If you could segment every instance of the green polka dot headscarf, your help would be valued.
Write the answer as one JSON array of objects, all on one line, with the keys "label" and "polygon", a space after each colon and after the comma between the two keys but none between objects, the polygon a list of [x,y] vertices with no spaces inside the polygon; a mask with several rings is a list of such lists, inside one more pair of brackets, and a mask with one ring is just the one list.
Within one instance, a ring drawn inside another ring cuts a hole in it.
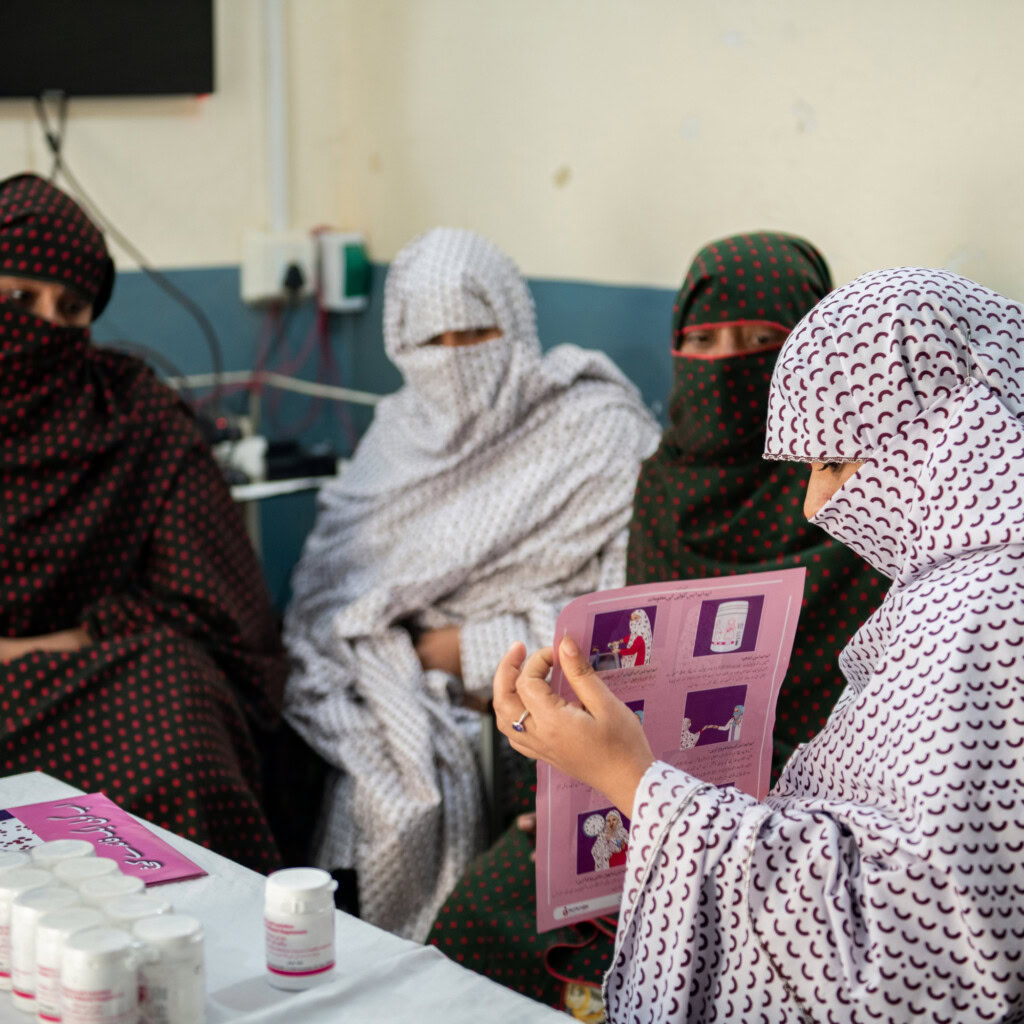
[{"label": "green polka dot headscarf", "polygon": [[813,245],[799,237],[778,233],[759,232],[731,236],[708,244],[695,256],[677,298],[673,315],[674,348],[678,349],[684,333],[691,330],[745,323],[762,323],[789,331],[822,298],[832,289],[831,275],[823,257]]},{"label": "green polka dot headscarf", "polygon": [[696,256],[676,300],[672,334],[674,379],[669,405],[669,420],[656,453],[643,464],[635,496],[628,555],[628,583],[708,577],[803,565],[808,571],[805,600],[789,672],[779,696],[773,765],[778,769],[797,743],[808,740],[825,720],[843,685],[837,666],[837,654],[883,596],[883,584],[864,562],[806,521],[801,511],[808,469],[800,463],[764,461],[762,455],[769,386],[779,348],[711,359],[678,351],[684,332],[745,323],[762,323],[789,331],[832,287],[826,260],[810,243],[790,235],[760,232],[729,237],[705,246]]}]

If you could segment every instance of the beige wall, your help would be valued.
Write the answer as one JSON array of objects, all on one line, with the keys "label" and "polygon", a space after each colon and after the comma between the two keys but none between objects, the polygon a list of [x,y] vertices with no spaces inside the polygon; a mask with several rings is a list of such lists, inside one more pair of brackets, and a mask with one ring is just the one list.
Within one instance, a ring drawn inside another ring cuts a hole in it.
[{"label": "beige wall", "polygon": [[[861,0],[856,4],[817,0],[290,0],[287,6],[291,96],[291,206],[297,227],[326,223],[365,231],[375,259],[389,259],[411,235],[437,222],[472,226],[496,239],[531,275],[672,286],[694,248],[714,235],[761,226],[804,232],[825,250],[840,281],[872,267],[902,263],[944,264],[1010,293],[1024,295],[1024,215],[1019,197],[1024,176],[1024,133],[1017,129],[1024,98],[1018,51],[1024,32],[1024,5],[1015,0]],[[179,265],[235,262],[244,230],[266,224],[261,6],[256,0],[219,0],[218,93],[204,101],[83,102],[73,109],[68,156],[108,211],[159,263]],[[26,104],[1,103],[0,170],[47,166]]]},{"label": "beige wall", "polygon": [[[266,176],[264,172],[264,135],[261,6],[256,0],[217,0],[218,27],[216,53],[217,92],[206,98],[72,100],[65,144],[69,165],[98,206],[157,265],[180,266],[232,263],[239,261],[242,233],[266,219]],[[30,102],[0,100],[0,176],[29,168],[48,175],[51,164]],[[121,266],[131,262],[118,256]]]},{"label": "beige wall", "polygon": [[1018,127],[1024,99],[1018,44],[1024,33],[1024,5],[1015,0],[929,0],[925,4],[902,0],[705,0],[369,0],[350,4],[349,30],[362,45],[346,54],[348,78],[363,96],[344,147],[340,209],[364,222],[380,255],[389,256],[412,233],[437,221],[471,225],[501,241],[533,275],[675,285],[693,248],[714,235],[766,225],[806,233],[828,252],[839,280],[880,265],[918,262],[945,265],[1024,295],[1024,133]]}]

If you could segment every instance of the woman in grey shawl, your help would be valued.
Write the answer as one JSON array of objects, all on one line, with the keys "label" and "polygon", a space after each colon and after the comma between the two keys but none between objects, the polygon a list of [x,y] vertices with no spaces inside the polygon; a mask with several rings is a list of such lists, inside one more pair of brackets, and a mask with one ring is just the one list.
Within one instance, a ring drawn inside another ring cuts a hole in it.
[{"label": "woman in grey shawl", "polygon": [[318,519],[293,580],[294,598],[286,619],[286,640],[296,663],[286,694],[286,714],[298,731],[336,770],[329,788],[317,861],[328,868],[356,868],[362,914],[368,921],[422,941],[443,899],[481,845],[482,802],[467,697],[488,695],[494,666],[511,641],[526,636],[539,643],[550,637],[559,609],[579,594],[624,583],[625,532],[639,463],[656,444],[657,431],[636,390],[604,355],[565,345],[541,355],[531,297],[515,265],[492,244],[471,232],[437,228],[410,243],[392,263],[385,290],[384,341],[387,354],[402,371],[404,387],[378,404],[375,419],[344,476],[321,492]]}]

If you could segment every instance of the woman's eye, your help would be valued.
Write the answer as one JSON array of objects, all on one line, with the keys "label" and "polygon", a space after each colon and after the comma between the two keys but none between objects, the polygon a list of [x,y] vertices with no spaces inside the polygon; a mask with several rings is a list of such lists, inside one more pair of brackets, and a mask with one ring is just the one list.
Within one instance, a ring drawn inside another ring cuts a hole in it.
[{"label": "woman's eye", "polygon": [[684,336],[684,347],[691,347],[700,348],[705,347],[711,342],[711,337],[709,334],[695,333]]},{"label": "woman's eye", "polygon": [[19,305],[27,307],[32,305],[32,294],[24,289],[12,289],[4,290],[1,294],[7,299]]},{"label": "woman's eye", "polygon": [[772,345],[775,339],[772,335],[764,334],[756,336],[756,343],[760,346]]}]

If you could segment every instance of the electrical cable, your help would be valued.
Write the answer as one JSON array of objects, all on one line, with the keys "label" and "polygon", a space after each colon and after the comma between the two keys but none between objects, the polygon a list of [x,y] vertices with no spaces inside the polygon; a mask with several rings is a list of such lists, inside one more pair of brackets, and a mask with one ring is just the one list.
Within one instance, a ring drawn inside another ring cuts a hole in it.
[{"label": "electrical cable", "polygon": [[[121,339],[114,339],[102,343],[98,347],[125,353],[139,357],[163,371],[165,376],[177,380],[185,379],[180,369],[169,359],[157,351],[141,344]],[[184,397],[190,406],[196,407],[195,393],[187,383],[176,386],[173,390],[184,392]]]},{"label": "electrical cable", "polygon": [[42,125],[45,137],[53,156],[53,162],[50,174],[50,182],[55,181],[62,167],[62,149],[66,132],[68,101],[67,95],[63,91],[59,91],[54,94],[58,103],[57,124],[56,129],[51,127],[45,106],[45,99],[47,92],[35,98],[36,111]]},{"label": "electrical cable", "polygon": [[154,268],[141,252],[99,209],[68,166],[63,154],[63,138],[67,117],[68,97],[62,91],[59,95],[61,106],[59,133],[52,130],[44,106],[44,95],[36,99],[36,111],[47,143],[54,157],[53,176],[62,175],[85,206],[88,212],[118,243],[139,266],[152,282],[185,309],[196,322],[208,345],[213,368],[214,384],[210,399],[215,411],[219,413],[224,374],[222,348],[213,325],[201,307],[162,273]]}]

